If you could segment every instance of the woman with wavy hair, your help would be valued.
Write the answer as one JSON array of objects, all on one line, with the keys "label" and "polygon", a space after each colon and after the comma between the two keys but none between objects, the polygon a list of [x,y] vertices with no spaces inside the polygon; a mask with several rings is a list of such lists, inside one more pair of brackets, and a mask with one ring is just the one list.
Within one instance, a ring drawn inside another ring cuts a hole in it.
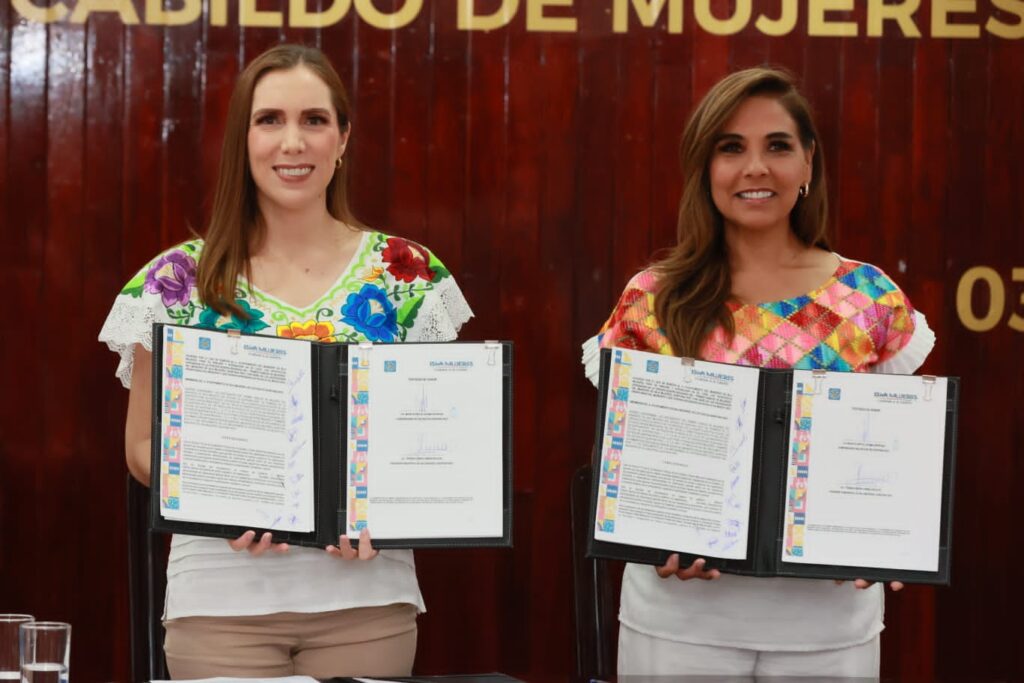
[{"label": "woman with wavy hair", "polygon": [[[935,342],[933,333],[902,291],[878,268],[831,252],[826,235],[827,200],[822,147],[809,106],[786,71],[759,67],[731,74],[713,86],[690,117],[680,147],[684,184],[678,219],[677,244],[631,280],[601,332],[583,346],[588,375],[595,380],[599,348],[618,347],[760,367],[911,373],[921,365]],[[861,580],[851,583],[783,578],[752,578],[705,570],[703,558],[684,568],[674,554],[662,568],[628,564],[622,584],[618,668],[620,674],[696,674],[878,676],[883,589]]]},{"label": "woman with wavy hair", "polygon": [[[281,44],[256,57],[241,74],[231,96],[211,217],[203,239],[190,240],[164,252],[143,267],[118,295],[99,337],[122,358],[116,374],[130,391],[125,433],[127,468],[140,481],[148,486],[150,467],[151,326],[153,321],[329,342],[451,341],[472,312],[449,272],[433,253],[416,243],[366,228],[355,219],[348,204],[345,152],[352,132],[350,102],[336,72],[319,49]],[[410,674],[415,650],[417,613],[424,611],[411,551],[375,551],[365,529],[354,550],[346,536],[322,551],[273,543],[269,532],[257,539],[251,530],[233,541],[175,535],[170,553],[165,611],[167,663],[174,678],[269,677],[302,674],[320,678],[351,675],[401,676]]]}]

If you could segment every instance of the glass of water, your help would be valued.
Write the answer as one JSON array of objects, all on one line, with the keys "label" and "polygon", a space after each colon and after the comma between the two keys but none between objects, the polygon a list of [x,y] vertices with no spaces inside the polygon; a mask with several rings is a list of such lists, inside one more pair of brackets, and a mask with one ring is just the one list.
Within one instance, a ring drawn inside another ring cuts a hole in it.
[{"label": "glass of water", "polygon": [[0,681],[9,680],[16,680],[20,679],[19,646],[19,628],[21,624],[34,621],[34,617],[26,614],[0,614]]},{"label": "glass of water", "polygon": [[71,630],[71,624],[60,622],[28,622],[20,625],[20,666],[22,683],[67,683],[69,679],[69,661]]}]

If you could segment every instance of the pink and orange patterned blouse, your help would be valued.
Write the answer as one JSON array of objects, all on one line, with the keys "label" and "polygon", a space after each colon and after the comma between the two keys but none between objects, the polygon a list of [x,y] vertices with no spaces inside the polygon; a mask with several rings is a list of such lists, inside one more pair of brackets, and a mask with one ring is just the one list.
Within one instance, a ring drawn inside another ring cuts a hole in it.
[{"label": "pink and orange patterned blouse", "polygon": [[[779,301],[754,304],[728,303],[735,322],[735,333],[732,339],[722,327],[716,327],[705,341],[700,357],[704,360],[769,368],[824,369],[838,371],[865,371],[894,357],[906,347],[914,335],[916,324],[915,312],[908,297],[876,266],[840,258],[840,265],[826,283],[805,295]],[[656,275],[646,269],[632,279],[598,336],[599,347],[630,348],[672,354],[672,349],[654,314]]]},{"label": "pink and orange patterned blouse", "polygon": [[[648,566],[627,564],[623,578],[619,620],[632,630],[672,642],[774,651],[838,649],[866,643],[882,631],[882,592],[878,585],[864,591],[826,581],[785,578],[768,579],[727,575],[714,582],[663,580]],[[936,341],[924,318],[891,280],[877,267],[839,257],[840,265],[825,284],[804,295],[780,301],[754,304],[730,304],[736,327],[732,339],[719,327],[708,336],[700,355],[705,360],[762,367],[884,372],[906,374],[916,371]],[[633,277],[601,332],[584,344],[583,357],[588,377],[597,384],[600,347],[622,347],[670,354],[674,353],[654,314],[655,275],[648,269]]]}]

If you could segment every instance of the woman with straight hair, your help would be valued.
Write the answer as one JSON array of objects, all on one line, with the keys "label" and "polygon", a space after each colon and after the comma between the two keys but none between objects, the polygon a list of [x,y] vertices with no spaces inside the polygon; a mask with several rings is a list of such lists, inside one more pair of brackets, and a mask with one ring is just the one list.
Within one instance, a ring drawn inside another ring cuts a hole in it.
[{"label": "woman with straight hair", "polygon": [[[329,342],[449,341],[472,313],[458,286],[438,258],[421,245],[367,228],[356,220],[348,204],[345,152],[352,132],[350,103],[338,75],[319,49],[281,44],[256,57],[241,73],[230,100],[212,214],[204,236],[165,250],[137,273],[118,295],[99,338],[121,355],[117,375],[130,391],[125,433],[128,470],[146,486],[150,480],[151,325],[156,322]],[[345,536],[323,550],[274,544],[268,532],[257,538],[251,530],[232,541],[177,535],[173,538],[167,572],[165,655],[173,678],[311,676],[409,676],[415,652],[417,614],[424,610],[411,551],[376,551],[364,529],[354,550]]]},{"label": "woman with straight hair", "polygon": [[[756,67],[731,74],[713,86],[694,111],[684,131],[680,151],[684,181],[675,246],[631,280],[601,332],[583,346],[588,377],[596,381],[599,348],[618,347],[750,366],[910,374],[922,364],[934,344],[934,335],[904,293],[879,268],[832,253],[826,234],[827,198],[822,147],[809,106],[787,71]],[[878,676],[884,598],[881,586],[861,580],[852,583],[784,578],[752,578],[705,570],[703,558],[684,568],[673,554],[663,568],[628,564],[622,582],[618,669],[620,674],[662,674]]]}]

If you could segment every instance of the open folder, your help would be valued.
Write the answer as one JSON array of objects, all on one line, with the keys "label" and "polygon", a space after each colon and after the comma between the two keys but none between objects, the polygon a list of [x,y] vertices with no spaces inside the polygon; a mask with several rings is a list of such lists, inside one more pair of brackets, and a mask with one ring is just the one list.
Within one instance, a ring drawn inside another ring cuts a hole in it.
[{"label": "open folder", "polygon": [[602,350],[588,556],[662,565],[676,551],[683,567],[702,556],[708,569],[747,575],[949,583],[952,503],[959,381],[955,378],[759,368],[707,362],[618,348]]},{"label": "open folder", "polygon": [[151,496],[151,526],[159,531],[234,538],[249,529],[272,532],[274,541],[316,547],[336,544],[341,533],[355,540],[365,527],[378,548],[511,546],[512,350],[509,342],[372,344],[336,344],[160,324],[154,325]]}]

